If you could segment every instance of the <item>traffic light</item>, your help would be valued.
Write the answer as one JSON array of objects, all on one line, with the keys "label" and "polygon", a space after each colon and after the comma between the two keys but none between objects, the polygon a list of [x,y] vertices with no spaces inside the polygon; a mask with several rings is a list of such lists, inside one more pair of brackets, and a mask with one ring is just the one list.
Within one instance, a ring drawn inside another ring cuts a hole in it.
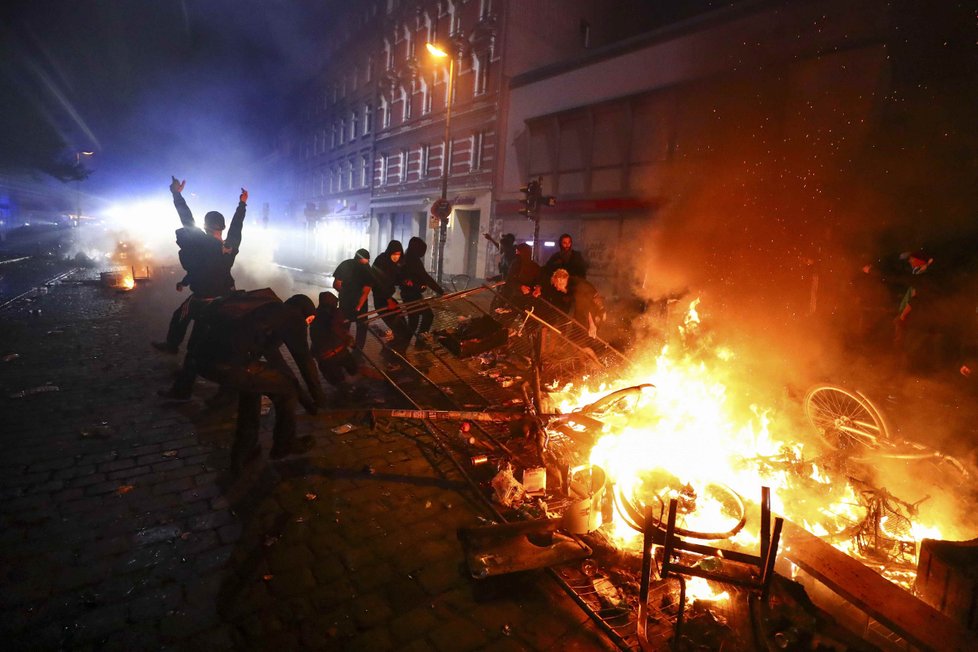
[{"label": "traffic light", "polygon": [[531,180],[524,186],[520,188],[520,192],[525,196],[520,200],[520,207],[518,210],[519,214],[532,218],[537,213],[541,198],[541,184],[540,180]]}]

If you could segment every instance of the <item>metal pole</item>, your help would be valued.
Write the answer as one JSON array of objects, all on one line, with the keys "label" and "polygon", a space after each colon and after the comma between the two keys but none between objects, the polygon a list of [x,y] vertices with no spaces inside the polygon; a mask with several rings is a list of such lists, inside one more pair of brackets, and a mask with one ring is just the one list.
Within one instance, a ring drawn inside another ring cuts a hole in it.
[{"label": "metal pole", "polygon": [[[446,107],[445,130],[443,152],[443,169],[441,191],[441,199],[446,201],[452,146],[450,128],[454,100],[453,96],[455,71],[454,60],[455,53],[451,52],[449,62],[450,67],[446,92]],[[438,283],[442,284],[443,276],[444,250],[447,237],[448,215],[439,219],[438,253],[436,269],[436,276]]]}]

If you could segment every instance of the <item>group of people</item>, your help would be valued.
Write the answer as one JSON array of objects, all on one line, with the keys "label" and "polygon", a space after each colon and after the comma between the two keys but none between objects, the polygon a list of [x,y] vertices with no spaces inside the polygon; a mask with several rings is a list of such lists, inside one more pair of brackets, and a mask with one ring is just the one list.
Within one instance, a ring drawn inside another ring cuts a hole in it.
[{"label": "group of people", "polygon": [[[190,325],[194,324],[183,363],[171,388],[159,392],[165,399],[189,400],[198,375],[220,385],[211,405],[236,396],[238,404],[237,424],[231,454],[232,469],[239,471],[260,453],[258,441],[262,394],[271,398],[275,413],[271,457],[275,459],[311,449],[313,438],[296,436],[295,409],[299,403],[312,415],[326,403],[319,373],[342,394],[358,394],[359,354],[366,343],[368,298],[372,292],[374,306],[392,333],[384,351],[404,352],[414,336],[418,347],[425,348],[434,316],[430,308],[415,303],[405,312],[394,297],[397,288],[404,303],[421,302],[427,288],[444,295],[444,290],[425,270],[423,260],[428,245],[420,238],[412,237],[405,252],[400,242],[393,239],[371,267],[369,251],[361,249],[335,269],[333,286],[337,293],[320,292],[318,308],[307,295],[297,294],[283,301],[269,288],[247,291],[237,289],[231,271],[241,244],[248,194],[243,187],[226,237],[224,216],[216,211],[207,212],[200,229],[182,194],[186,183],[173,177],[169,187],[182,226],[175,233],[184,276],[176,285],[177,292],[189,287],[190,295],[172,314],[165,340],[151,342],[157,350],[176,355]],[[284,343],[304,383],[295,377],[280,350]],[[350,335],[351,324],[355,324],[355,336]]]},{"label": "group of people", "polygon": [[566,233],[560,235],[558,250],[541,266],[533,260],[532,247],[526,243],[516,243],[514,234],[508,233],[501,236],[498,243],[485,233],[486,238],[498,246],[499,252],[499,279],[505,281],[500,293],[511,302],[522,307],[530,307],[535,299],[542,298],[571,317],[588,331],[589,336],[594,337],[606,315],[604,302],[594,285],[587,280],[588,264],[581,252],[574,249],[572,236]]},{"label": "group of people", "polygon": [[[445,294],[445,289],[425,270],[424,257],[427,251],[427,243],[417,236],[410,238],[406,251],[399,240],[391,240],[384,251],[370,265],[370,253],[364,249],[358,249],[353,258],[340,262],[333,275],[333,287],[337,290],[340,309],[347,321],[356,324],[355,351],[362,350],[366,340],[367,324],[365,317],[368,311],[367,299],[372,293],[374,310],[380,315],[390,334],[385,340],[384,357],[394,365],[414,339],[415,348],[423,349],[429,346],[430,331],[434,320],[433,310],[422,302],[428,289],[440,296]],[[399,289],[401,301],[409,305],[403,306],[395,297]]]},{"label": "group of people", "polygon": [[[224,216],[216,211],[207,212],[200,229],[182,194],[186,183],[173,177],[169,187],[182,226],[176,232],[180,261],[186,275],[176,284],[177,292],[189,287],[191,295],[173,312],[165,339],[151,344],[160,351],[176,355],[190,325],[194,324],[182,365],[171,388],[159,392],[164,398],[176,400],[190,399],[197,375],[219,383],[220,389],[212,401],[237,396],[238,416],[231,456],[232,468],[238,471],[261,452],[258,442],[262,394],[269,397],[276,411],[271,457],[275,459],[309,450],[313,444],[312,437],[297,437],[295,412],[298,402],[312,415],[326,403],[316,364],[328,380],[336,379],[332,362],[326,354],[332,339],[330,311],[336,312],[335,297],[320,297],[320,306],[317,310],[310,298],[299,293],[283,301],[270,289],[238,291],[231,271],[241,244],[248,194],[243,187],[226,237]],[[305,386],[299,383],[280,351],[283,343],[293,359]],[[308,329],[318,318],[322,327]],[[352,375],[357,368],[345,366]]]}]

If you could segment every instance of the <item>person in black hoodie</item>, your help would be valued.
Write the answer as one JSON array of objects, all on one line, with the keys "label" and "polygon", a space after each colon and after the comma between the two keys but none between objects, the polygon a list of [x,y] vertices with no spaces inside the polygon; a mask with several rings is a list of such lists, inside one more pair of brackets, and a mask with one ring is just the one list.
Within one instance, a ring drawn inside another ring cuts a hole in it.
[{"label": "person in black hoodie", "polygon": [[[231,453],[232,469],[236,472],[261,452],[258,440],[262,394],[270,396],[275,410],[271,459],[308,451],[314,443],[311,437],[296,438],[295,406],[299,401],[311,415],[326,403],[314,361],[309,351],[307,326],[314,319],[315,307],[308,297],[297,294],[283,303],[269,288],[250,292],[237,292],[225,297],[196,304],[196,324],[189,342],[184,367],[170,392],[174,394],[188,394],[197,374],[238,392],[238,415],[234,441]],[[284,342],[309,390],[305,394],[280,351]]]},{"label": "person in black hoodie", "polygon": [[312,353],[324,378],[332,385],[340,390],[341,394],[352,395],[354,387],[346,381],[357,376],[359,369],[350,347],[354,340],[349,333],[349,324],[340,308],[337,296],[325,291],[319,294],[319,303],[315,319],[309,329]]},{"label": "person in black hoodie", "polygon": [[[430,289],[440,296],[444,295],[445,291],[430,275],[425,269],[423,259],[427,249],[427,244],[420,237],[414,236],[409,241],[407,249],[400,263],[400,277],[399,281],[402,301],[413,302],[423,299],[425,290]],[[434,320],[434,314],[430,307],[424,306],[420,308],[413,308],[407,319],[408,331],[408,337],[414,336],[417,348],[427,348],[426,338]]]},{"label": "person in black hoodie", "polygon": [[175,232],[180,262],[186,273],[182,280],[176,284],[177,292],[182,291],[184,287],[189,287],[192,293],[174,312],[171,318],[165,340],[151,342],[155,349],[176,355],[185,336],[191,320],[191,303],[195,300],[224,296],[234,290],[235,283],[230,271],[240,248],[248,193],[243,187],[226,239],[222,239],[226,218],[218,211],[209,211],[204,217],[204,226],[203,230],[196,225],[193,215],[182,194],[186,181],[180,181],[171,176],[170,190],[182,227]]},{"label": "person in black hoodie", "polygon": [[[399,264],[404,248],[399,240],[391,240],[384,252],[375,258],[372,268],[374,275],[374,285],[372,289],[375,310],[382,311],[383,320],[392,333],[393,338],[387,345],[402,355],[405,351],[410,340],[410,333],[407,322],[394,295],[400,278],[400,269]],[[389,357],[390,362],[396,362],[396,357]],[[385,355],[390,355],[385,348]]]}]

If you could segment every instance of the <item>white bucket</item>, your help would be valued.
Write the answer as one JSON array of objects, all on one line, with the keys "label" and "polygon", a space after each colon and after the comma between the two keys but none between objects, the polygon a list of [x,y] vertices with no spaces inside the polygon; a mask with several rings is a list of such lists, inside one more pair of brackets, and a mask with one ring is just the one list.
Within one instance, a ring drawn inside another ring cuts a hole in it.
[{"label": "white bucket", "polygon": [[601,512],[601,505],[605,490],[606,474],[600,467],[592,465],[584,465],[571,469],[568,479],[568,491],[571,501],[564,513],[562,523],[564,529],[573,534],[586,534],[598,528]]}]

